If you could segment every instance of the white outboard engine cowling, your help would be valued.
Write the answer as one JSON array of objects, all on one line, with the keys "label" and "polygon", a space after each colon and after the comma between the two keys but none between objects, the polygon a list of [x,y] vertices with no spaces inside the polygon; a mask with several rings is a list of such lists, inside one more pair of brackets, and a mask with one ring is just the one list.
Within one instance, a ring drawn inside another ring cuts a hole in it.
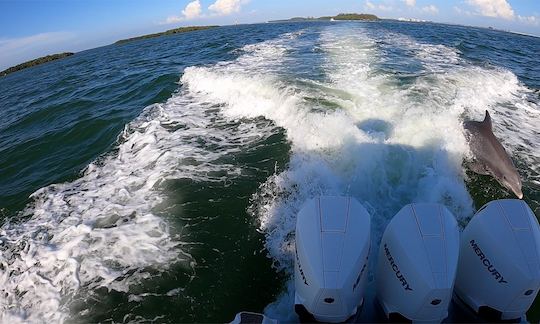
[{"label": "white outboard engine cowling", "polygon": [[459,230],[455,217],[441,204],[411,204],[404,207],[396,214],[387,227],[383,235],[378,256],[376,278],[376,285],[377,297],[387,317],[391,319],[405,319],[416,322],[439,322],[448,316],[448,305],[451,300],[458,260],[459,246]]},{"label": "white outboard engine cowling", "polygon": [[499,317],[503,320],[518,319],[525,314],[533,302],[540,288],[540,229],[538,221],[529,207],[524,201],[515,199],[504,199],[490,202],[482,207],[472,219],[462,233],[459,262],[456,280],[455,291],[458,297],[474,310],[482,315]]},{"label": "white outboard engine cowling", "polygon": [[302,319],[306,310],[314,320],[328,322],[342,322],[356,314],[358,307],[362,304],[367,275],[367,265],[370,246],[370,216],[362,205],[352,197],[338,197],[323,196],[307,201],[298,214],[296,228],[295,289],[295,309]]}]

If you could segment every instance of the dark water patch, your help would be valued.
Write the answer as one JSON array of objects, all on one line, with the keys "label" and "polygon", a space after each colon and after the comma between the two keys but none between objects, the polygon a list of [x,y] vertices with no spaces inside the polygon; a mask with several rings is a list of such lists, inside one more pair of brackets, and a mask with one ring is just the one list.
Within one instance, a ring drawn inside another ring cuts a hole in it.
[{"label": "dark water patch", "polygon": [[469,192],[474,202],[476,209],[480,209],[484,205],[489,202],[493,200],[500,199],[515,199],[515,195],[507,190],[503,187],[492,177],[488,175],[480,175],[467,170],[466,174],[467,174],[468,179],[467,183]]},{"label": "dark water patch", "polygon": [[[34,191],[36,186],[66,181],[77,177],[82,165],[86,165],[102,152],[100,148],[110,146],[110,138],[115,138],[122,128],[123,119],[119,118],[115,119],[110,116],[107,120],[91,119],[73,122],[72,128],[51,131],[38,137],[33,138],[3,150],[0,156],[0,168],[2,172],[2,184],[0,188],[0,196],[3,196],[1,207],[13,213],[27,203],[28,196]],[[81,146],[85,147],[85,150],[81,150]]]},{"label": "dark water patch", "polygon": [[357,124],[357,127],[365,132],[369,135],[375,137],[382,135],[384,139],[388,139],[391,135],[393,131],[393,125],[386,121],[378,119],[367,119]]}]

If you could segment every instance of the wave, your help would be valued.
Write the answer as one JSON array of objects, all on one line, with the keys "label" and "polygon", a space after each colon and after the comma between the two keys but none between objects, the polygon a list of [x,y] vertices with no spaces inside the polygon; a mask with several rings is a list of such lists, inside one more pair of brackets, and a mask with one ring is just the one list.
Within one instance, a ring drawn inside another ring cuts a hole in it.
[{"label": "wave", "polygon": [[[148,106],[141,115],[125,127],[113,151],[93,162],[84,170],[80,178],[72,182],[51,185],[37,191],[31,196],[32,202],[16,218],[20,221],[3,224],[0,233],[0,283],[4,295],[0,303],[0,322],[39,322],[43,321],[62,322],[70,318],[70,305],[85,305],[85,301],[98,289],[128,293],[130,289],[176,265],[189,269],[197,263],[183,247],[191,243],[182,241],[190,229],[171,227],[167,214],[160,210],[167,206],[166,181],[172,179],[189,179],[196,182],[228,183],[241,174],[242,167],[223,162],[223,157],[239,151],[243,146],[261,139],[251,128],[274,127],[265,123],[248,123],[234,127],[218,116],[215,105],[195,100],[187,93],[180,91],[165,103]],[[79,313],[87,313],[90,309],[83,308]],[[133,299],[140,295],[129,296]]]}]

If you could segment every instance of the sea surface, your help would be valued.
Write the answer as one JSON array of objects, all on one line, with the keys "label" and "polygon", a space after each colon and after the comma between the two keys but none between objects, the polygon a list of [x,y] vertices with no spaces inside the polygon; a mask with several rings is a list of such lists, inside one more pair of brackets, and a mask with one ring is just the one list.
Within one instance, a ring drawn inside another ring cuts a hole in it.
[{"label": "sea surface", "polygon": [[[385,21],[377,22],[311,22],[229,26],[97,48],[0,78],[0,322],[70,323],[105,322],[228,322],[241,310],[263,312],[282,321],[294,321],[292,285],[295,215],[306,200],[318,194],[352,195],[371,213],[373,245],[368,279],[373,282],[374,258],[385,226],[396,212],[410,202],[440,202],[450,209],[463,227],[482,204],[494,199],[514,197],[491,178],[470,173],[463,162],[470,154],[461,128],[464,119],[482,120],[486,109],[491,112],[495,133],[510,153],[522,177],[525,200],[540,217],[540,38],[486,29],[436,24]],[[532,323],[539,321],[539,298],[527,316]]]}]

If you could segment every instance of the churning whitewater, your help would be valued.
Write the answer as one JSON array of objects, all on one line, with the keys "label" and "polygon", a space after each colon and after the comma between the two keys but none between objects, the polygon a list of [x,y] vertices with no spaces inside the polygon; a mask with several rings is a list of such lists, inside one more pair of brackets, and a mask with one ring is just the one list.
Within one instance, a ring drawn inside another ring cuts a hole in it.
[{"label": "churning whitewater", "polygon": [[[196,282],[197,259],[186,246],[207,243],[186,241],[185,236],[190,229],[167,216],[167,202],[164,185],[170,179],[183,179],[226,186],[249,171],[245,165],[226,158],[283,131],[290,145],[289,162],[266,179],[251,196],[247,210],[265,239],[264,246],[276,269],[292,277],[294,258],[294,235],[296,214],[306,200],[316,195],[351,195],[365,206],[372,218],[372,251],[376,251],[384,229],[393,215],[410,202],[436,202],[444,204],[463,225],[476,209],[467,188],[463,160],[470,157],[462,126],[464,118],[479,119],[487,108],[498,121],[494,131],[517,161],[526,185],[540,185],[540,148],[536,126],[540,121],[539,98],[509,70],[499,66],[474,64],[455,47],[424,42],[391,29],[362,24],[343,23],[314,25],[236,49],[237,58],[212,64],[196,65],[186,68],[180,80],[181,86],[166,102],[148,106],[139,117],[127,124],[113,149],[90,164],[76,181],[46,186],[32,194],[32,202],[20,214],[19,220],[4,224],[1,231],[0,281],[3,297],[0,301],[0,322],[63,322],[73,317],[70,309],[91,299],[94,291],[99,289],[128,293],[131,301],[139,301],[147,295],[134,293],[131,289],[177,265],[195,275],[189,280]],[[293,285],[288,282],[279,297],[264,309],[269,316],[285,320],[295,320]],[[183,286],[163,294],[172,297],[183,294]],[[371,257],[369,278],[373,281],[373,266],[376,260]],[[92,312],[90,305],[80,312]]]},{"label": "churning whitewater", "polygon": [[[249,47],[249,52],[236,61],[207,68],[188,68],[181,80],[190,91],[207,100],[223,105],[222,113],[230,118],[251,118],[263,116],[285,130],[292,147],[288,169],[269,178],[254,195],[250,210],[258,220],[260,229],[266,235],[266,246],[278,269],[293,273],[295,217],[303,203],[315,195],[352,195],[365,205],[373,219],[372,238],[375,252],[387,222],[401,207],[411,202],[439,202],[447,206],[459,220],[465,220],[473,214],[473,204],[466,187],[462,162],[470,153],[462,131],[463,117],[481,115],[486,107],[499,108],[498,104],[509,103],[529,108],[511,112],[511,117],[522,122],[521,127],[509,130],[501,129],[511,149],[535,132],[531,116],[538,120],[538,110],[525,97],[530,91],[519,84],[515,75],[504,69],[475,67],[460,58],[459,51],[445,46],[418,43],[409,37],[392,32],[374,33],[359,26],[339,26],[315,32],[308,30]],[[402,84],[385,68],[393,59],[388,53],[398,49],[407,53],[407,59],[417,66],[419,76],[414,82]],[[266,310],[270,316],[286,320],[295,320],[292,313],[294,298],[293,285],[289,283],[287,292]],[[290,69],[299,68],[307,55],[316,55],[321,69],[321,78],[309,79],[291,74]]]}]

